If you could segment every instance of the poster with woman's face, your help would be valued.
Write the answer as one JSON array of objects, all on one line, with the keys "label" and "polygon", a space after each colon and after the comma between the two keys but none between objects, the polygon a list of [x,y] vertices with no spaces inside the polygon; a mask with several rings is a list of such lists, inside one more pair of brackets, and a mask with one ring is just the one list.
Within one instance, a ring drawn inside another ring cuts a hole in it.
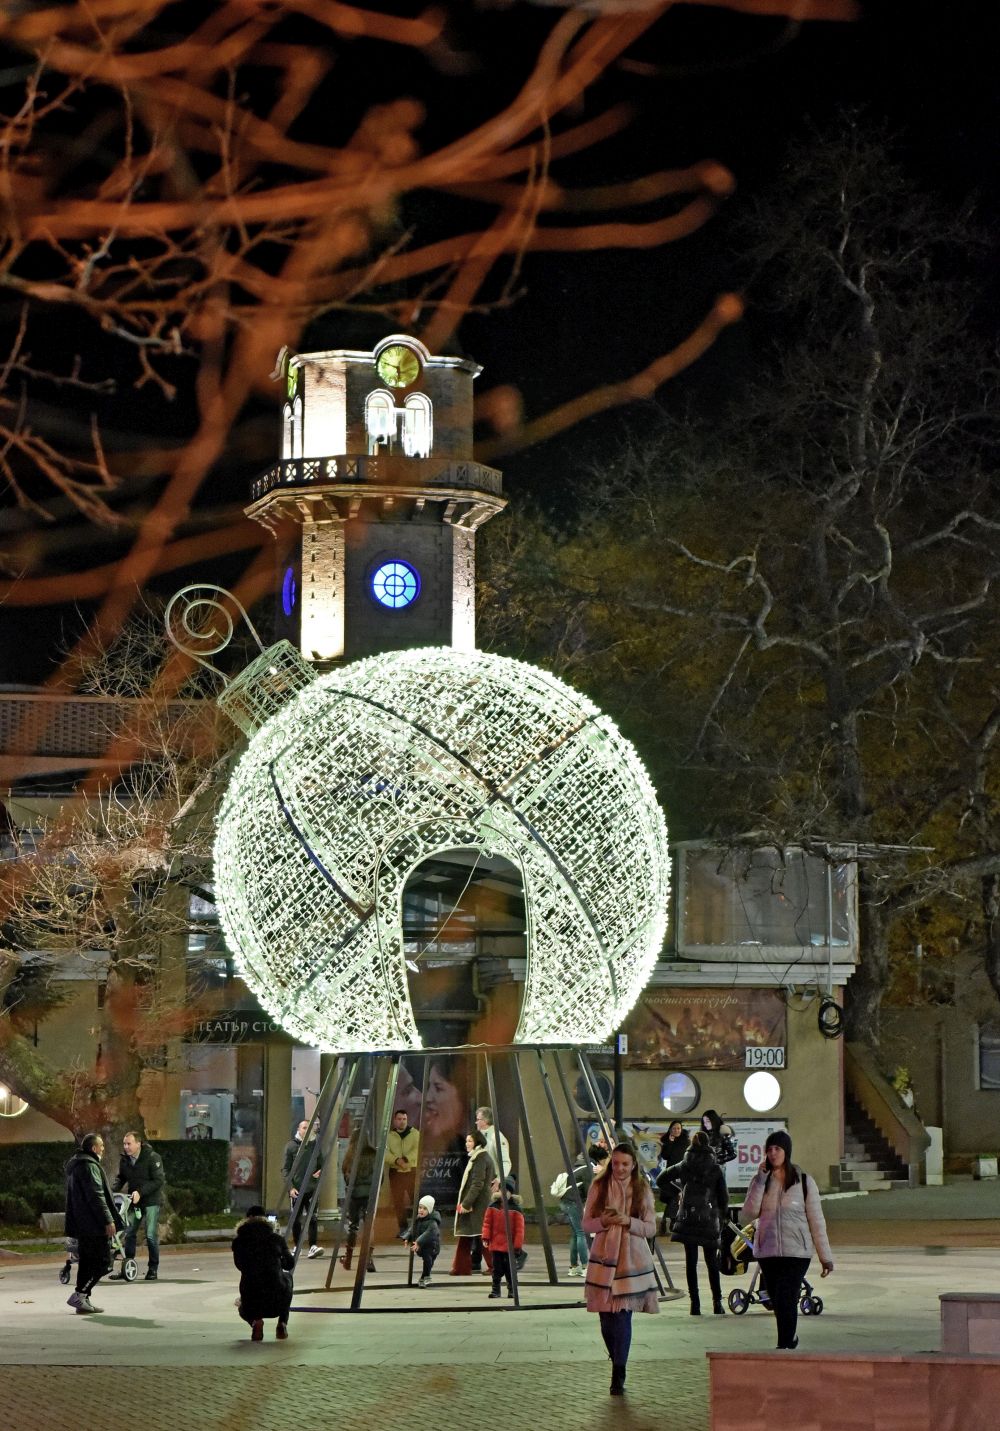
[{"label": "poster with woman's face", "polygon": [[470,1095],[473,1073],[473,1059],[463,1054],[442,1054],[420,1059],[411,1057],[401,1063],[395,1108],[406,1110],[410,1123],[420,1128],[420,1193],[434,1196],[441,1212],[454,1209],[466,1161],[465,1137],[474,1126],[474,1112]]}]

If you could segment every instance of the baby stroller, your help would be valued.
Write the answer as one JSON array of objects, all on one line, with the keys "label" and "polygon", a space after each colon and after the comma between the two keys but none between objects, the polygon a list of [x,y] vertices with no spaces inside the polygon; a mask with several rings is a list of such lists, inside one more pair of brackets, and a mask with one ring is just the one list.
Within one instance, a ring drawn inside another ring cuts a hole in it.
[{"label": "baby stroller", "polygon": [[[751,1222],[741,1228],[731,1216],[723,1226],[722,1237],[721,1270],[727,1275],[744,1275],[751,1261],[755,1261],[753,1240],[757,1223]],[[768,1311],[772,1310],[759,1265],[755,1265],[749,1285],[746,1289],[736,1288],[730,1292],[726,1303],[733,1314],[742,1315],[753,1305],[759,1305]],[[815,1294],[808,1279],[803,1278],[799,1309],[804,1316],[821,1315],[825,1306],[822,1298]]]},{"label": "baby stroller", "polygon": [[[125,1280],[129,1282],[136,1280],[138,1273],[138,1267],[135,1259],[125,1255],[124,1237],[134,1224],[141,1219],[141,1213],[132,1202],[130,1196],[125,1193],[114,1193],[113,1198],[115,1206],[125,1225],[123,1231],[116,1231],[111,1240],[112,1266],[120,1260],[122,1264],[121,1271]],[[65,1241],[66,1261],[59,1273],[59,1281],[66,1286],[71,1280],[71,1267],[79,1260],[77,1239],[67,1237]]]}]

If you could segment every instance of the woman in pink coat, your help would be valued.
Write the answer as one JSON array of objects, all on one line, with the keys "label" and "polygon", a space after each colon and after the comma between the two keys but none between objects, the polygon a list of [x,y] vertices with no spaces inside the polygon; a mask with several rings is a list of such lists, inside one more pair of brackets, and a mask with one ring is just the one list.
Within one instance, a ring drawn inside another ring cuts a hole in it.
[{"label": "woman in pink coat", "polygon": [[655,1211],[652,1190],[640,1172],[636,1150],[630,1143],[619,1143],[595,1177],[586,1201],[582,1225],[585,1232],[594,1235],[587,1268],[586,1289],[587,1310],[599,1314],[602,1334],[613,1367],[610,1395],[623,1395],[634,1311],[657,1313],[657,1288],[649,1242],[655,1232]]}]

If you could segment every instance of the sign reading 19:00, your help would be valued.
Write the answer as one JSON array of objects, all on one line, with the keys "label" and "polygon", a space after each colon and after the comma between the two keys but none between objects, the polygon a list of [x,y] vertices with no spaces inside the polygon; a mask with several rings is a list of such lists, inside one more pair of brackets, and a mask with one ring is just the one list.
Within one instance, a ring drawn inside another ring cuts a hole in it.
[{"label": "sign reading 19:00", "polygon": [[785,1068],[785,1048],[781,1046],[770,1047],[751,1045],[745,1047],[745,1068],[764,1069]]}]

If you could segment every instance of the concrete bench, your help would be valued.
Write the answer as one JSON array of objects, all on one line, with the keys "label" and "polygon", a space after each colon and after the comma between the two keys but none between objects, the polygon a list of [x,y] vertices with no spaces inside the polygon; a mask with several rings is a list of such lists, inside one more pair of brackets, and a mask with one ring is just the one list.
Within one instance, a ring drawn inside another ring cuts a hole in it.
[{"label": "concrete bench", "polygon": [[949,1355],[846,1352],[814,1353],[799,1351],[788,1352],[742,1353],[710,1352],[710,1431],[744,1431],[753,1424],[789,1424],[815,1431],[882,1431],[888,1427],[925,1431],[996,1431],[1000,1401],[1000,1359]]},{"label": "concrete bench", "polygon": [[1000,1293],[974,1293],[948,1292],[940,1295],[941,1325],[941,1348],[944,1353],[960,1355],[986,1355],[1000,1357]]}]

